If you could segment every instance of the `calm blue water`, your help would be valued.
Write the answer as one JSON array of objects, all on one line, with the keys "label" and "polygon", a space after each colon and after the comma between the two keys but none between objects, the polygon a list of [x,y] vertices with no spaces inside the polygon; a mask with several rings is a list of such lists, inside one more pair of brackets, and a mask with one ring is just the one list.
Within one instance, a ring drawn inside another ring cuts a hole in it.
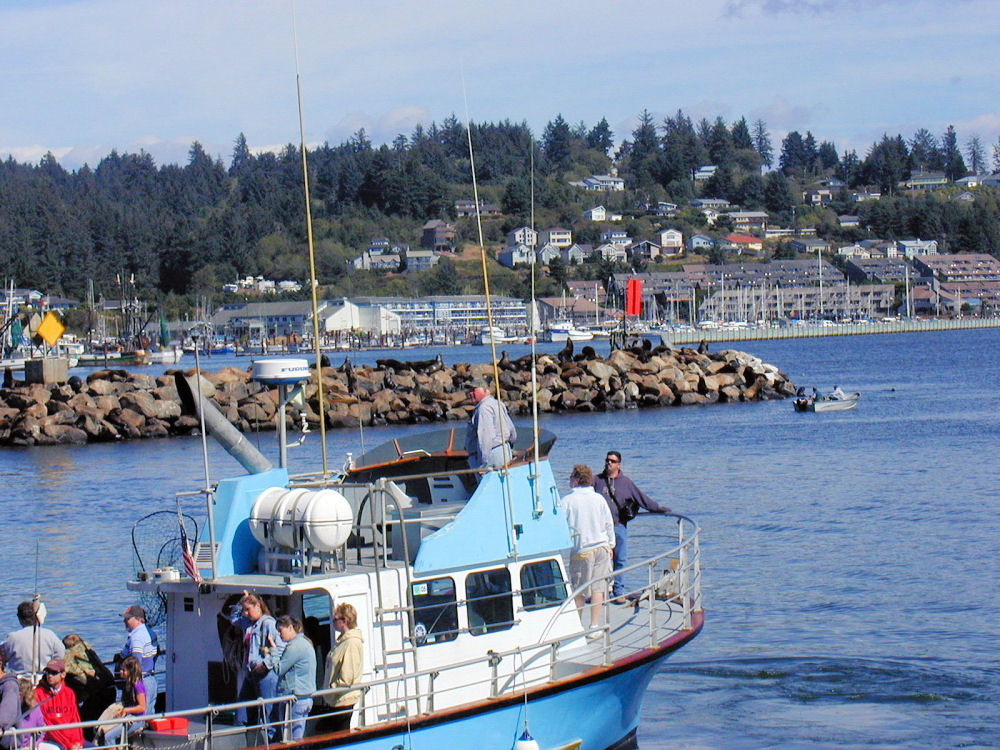
[{"label": "calm blue water", "polygon": [[[560,435],[552,460],[559,477],[580,461],[599,466],[608,447],[624,452],[625,469],[648,493],[702,524],[707,623],[701,635],[662,668],[647,695],[639,738],[643,748],[1000,747],[1000,548],[998,487],[1000,483],[1000,330],[766,341],[740,345],[783,369],[798,384],[863,392],[857,411],[822,415],[793,413],[790,401],[544,418],[544,426]],[[128,533],[134,519],[152,509],[172,507],[174,491],[197,488],[203,480],[198,439],[178,439],[117,445],[2,451],[0,459],[7,522],[0,547],[0,618],[13,629],[16,603],[37,588],[44,593],[56,632],[78,631],[109,656],[124,638],[117,613],[132,600],[121,584],[132,564]],[[357,433],[335,432],[328,439],[331,462],[339,465],[346,450],[358,451]],[[292,470],[309,468],[320,454],[316,435],[291,454]],[[213,479],[241,470],[222,451],[212,447]],[[486,358],[489,349],[444,350],[448,361]],[[406,429],[365,431],[368,447]],[[424,358],[426,353],[361,354],[356,361],[373,361],[375,357]],[[634,546],[653,545],[640,520],[633,527]],[[271,433],[259,445],[273,455]],[[526,348],[505,346],[517,357]],[[245,368],[248,359],[225,360]]]}]

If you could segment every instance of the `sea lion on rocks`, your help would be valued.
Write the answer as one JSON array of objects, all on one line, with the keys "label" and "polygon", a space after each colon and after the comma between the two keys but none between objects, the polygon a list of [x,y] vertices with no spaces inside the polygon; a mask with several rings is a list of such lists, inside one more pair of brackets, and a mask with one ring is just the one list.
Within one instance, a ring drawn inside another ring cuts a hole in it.
[{"label": "sea lion on rocks", "polygon": [[438,354],[433,360],[411,361],[405,362],[394,359],[376,359],[376,367],[379,369],[391,369],[398,373],[404,371],[409,370],[418,373],[423,373],[427,374],[435,372],[443,368],[444,366],[442,355]]},{"label": "sea lion on rocks", "polygon": [[593,347],[589,345],[582,347],[581,352],[573,357],[573,362],[589,361],[597,360],[597,354]]},{"label": "sea lion on rocks", "polygon": [[501,353],[501,357],[497,363],[498,369],[508,371],[516,369],[511,360],[507,351],[503,350]]},{"label": "sea lion on rocks", "polygon": [[573,341],[568,338],[565,347],[557,353],[557,359],[561,362],[571,362],[573,358],[574,346]]}]

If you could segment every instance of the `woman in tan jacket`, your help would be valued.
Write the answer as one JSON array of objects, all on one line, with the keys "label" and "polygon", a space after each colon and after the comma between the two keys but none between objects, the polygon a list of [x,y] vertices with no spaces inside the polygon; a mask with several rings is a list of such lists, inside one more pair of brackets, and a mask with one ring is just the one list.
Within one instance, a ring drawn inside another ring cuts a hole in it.
[{"label": "woman in tan jacket", "polygon": [[361,695],[361,691],[348,689],[361,678],[363,667],[363,640],[361,632],[357,625],[357,612],[351,604],[341,603],[334,610],[334,626],[339,635],[335,645],[327,656],[323,688],[340,688],[342,691],[324,696],[323,701],[335,711],[332,716],[324,717],[319,723],[319,732],[331,732],[349,729],[353,712],[353,707]]}]

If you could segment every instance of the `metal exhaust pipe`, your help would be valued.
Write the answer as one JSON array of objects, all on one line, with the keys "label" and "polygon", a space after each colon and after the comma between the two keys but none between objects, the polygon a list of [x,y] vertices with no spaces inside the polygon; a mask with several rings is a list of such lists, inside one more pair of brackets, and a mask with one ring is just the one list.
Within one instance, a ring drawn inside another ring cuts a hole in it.
[{"label": "metal exhaust pipe", "polygon": [[215,405],[203,397],[199,400],[197,393],[197,385],[180,372],[176,372],[174,376],[176,387],[181,401],[182,411],[186,414],[203,418],[207,432],[215,438],[223,448],[251,474],[263,473],[273,468],[272,463],[256,449],[236,427],[232,425]]}]

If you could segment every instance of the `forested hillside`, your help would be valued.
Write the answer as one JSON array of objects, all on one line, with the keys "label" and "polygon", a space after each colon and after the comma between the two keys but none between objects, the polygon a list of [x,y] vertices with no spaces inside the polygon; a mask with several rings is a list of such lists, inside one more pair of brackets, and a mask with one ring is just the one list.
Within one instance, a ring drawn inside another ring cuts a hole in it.
[{"label": "forested hillside", "polygon": [[[657,226],[647,209],[663,199],[685,206],[696,195],[726,198],[746,209],[768,209],[775,223],[789,221],[805,187],[821,178],[840,178],[848,188],[867,184],[881,188],[883,200],[851,204],[845,187],[828,208],[799,207],[796,219],[836,236],[836,212],[861,214],[863,227],[878,236],[944,238],[950,250],[1000,253],[996,191],[980,191],[973,202],[950,200],[956,191],[898,196],[897,182],[920,170],[942,170],[953,180],[969,171],[952,127],[939,139],[922,129],[910,140],[886,136],[862,159],[852,152],[839,154],[830,141],[817,142],[812,134],[789,133],[776,154],[765,122],[693,121],[680,111],[659,124],[644,110],[635,129],[614,152],[615,137],[604,118],[593,126],[568,124],[558,115],[536,140],[525,123],[482,123],[471,127],[481,199],[500,205],[504,215],[486,220],[486,241],[499,244],[506,231],[529,221],[531,206],[530,152],[534,148],[536,227],[559,225],[573,228],[577,241],[594,241],[600,229],[579,224],[581,211],[599,203],[626,214],[629,232],[639,236]],[[280,153],[253,154],[240,133],[227,165],[194,142],[186,165],[157,165],[148,153],[111,153],[95,166],[68,172],[50,154],[37,165],[0,162],[0,270],[18,284],[80,299],[88,278],[111,297],[116,273],[134,274],[140,295],[155,298],[213,293],[224,283],[249,274],[301,280],[308,278],[300,152],[290,144]],[[308,152],[319,278],[330,294],[414,293],[412,281],[349,270],[349,262],[377,235],[417,248],[423,222],[439,217],[456,223],[459,243],[477,241],[474,219],[454,220],[454,201],[472,197],[466,128],[452,117],[375,148],[362,131],[338,146],[326,144]],[[570,187],[569,181],[614,170],[627,182],[625,193],[592,194]],[[459,291],[451,263],[416,291]],[[965,144],[968,160],[978,172],[989,171],[983,146],[974,136]],[[704,224],[700,214],[682,211],[672,222],[689,231]],[[708,182],[695,183],[693,171],[708,163],[719,167]],[[518,279],[512,273],[500,290],[519,292]],[[1000,146],[994,149],[994,171],[1000,170]]]}]

